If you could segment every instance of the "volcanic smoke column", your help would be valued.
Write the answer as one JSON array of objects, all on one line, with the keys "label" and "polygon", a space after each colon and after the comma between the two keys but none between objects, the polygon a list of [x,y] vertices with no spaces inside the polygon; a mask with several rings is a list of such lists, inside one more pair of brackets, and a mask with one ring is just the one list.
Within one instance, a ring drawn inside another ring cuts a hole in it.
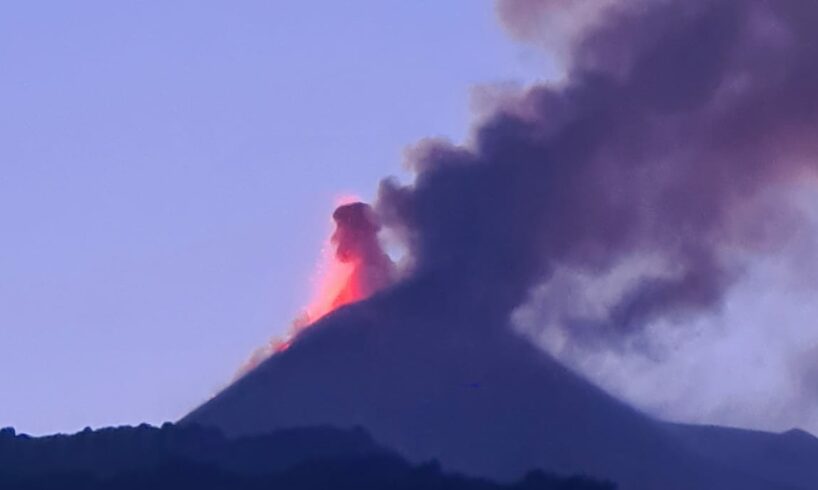
[{"label": "volcanic smoke column", "polygon": [[[566,75],[560,83],[534,85],[501,99],[493,112],[482,118],[466,145],[426,139],[410,154],[415,180],[407,185],[390,179],[382,183],[375,209],[393,235],[402,238],[415,275],[431,275],[452,285],[446,290],[464,305],[493,307],[504,317],[529,299],[534,287],[548,285],[560,292],[560,278],[574,274],[602,281],[627,270],[632,277],[611,287],[614,297],[591,312],[566,308],[563,301],[554,301],[567,340],[582,344],[618,344],[645,334],[647,327],[661,321],[684,325],[690,316],[717,310],[745,267],[742,256],[773,250],[804,222],[792,206],[791,192],[816,181],[818,154],[818,3],[799,0],[691,0],[675,1],[627,0],[500,0],[497,8],[505,25],[516,38],[541,42],[542,21],[553,21],[555,15],[572,21],[570,35],[564,40]],[[647,257],[656,265],[641,266]]]},{"label": "volcanic smoke column", "polygon": [[[693,317],[717,312],[753,256],[775,249],[805,221],[792,206],[792,191],[807,186],[814,193],[818,166],[818,3],[801,0],[627,0],[502,0],[497,3],[504,24],[516,38],[539,41],[540,22],[564,17],[570,30],[563,41],[565,75],[561,83],[537,84],[504,96],[479,120],[466,144],[425,139],[410,154],[413,182],[382,181],[374,209],[360,202],[340,207],[334,215],[337,229],[330,241],[335,248],[317,295],[289,335],[271,349],[286,349],[297,332],[341,305],[360,300],[395,280],[394,266],[378,244],[377,232],[382,224],[407,253],[392,295],[408,301],[434,288],[445,302],[441,309],[461,316],[446,323],[446,329],[468,329],[478,338],[489,328],[509,328],[511,313],[534,300],[551,305],[546,318],[560,330],[562,350],[643,348],[659,324],[683,328]],[[559,298],[576,278],[605,286],[605,302],[591,287],[579,288],[570,297]],[[534,297],[541,288],[551,292],[547,298]]]},{"label": "volcanic smoke column", "polygon": [[[815,184],[818,164],[818,1],[792,0],[505,0],[498,2],[507,27],[524,39],[537,30],[529,22],[566,5],[586,5],[595,15],[595,23],[577,22],[566,44],[566,77],[558,84],[537,84],[505,97],[479,121],[466,144],[424,140],[410,154],[412,182],[383,181],[373,211],[361,202],[339,208],[334,217],[338,228],[332,238],[339,275],[329,270],[327,285],[308,309],[304,326],[324,317],[309,333],[281,344],[283,350],[185,419],[236,434],[256,434],[280,428],[310,425],[363,426],[382,442],[420,462],[435,458],[457,470],[494,477],[512,477],[532,468],[612,477],[623,489],[778,488],[755,465],[734,475],[732,461],[720,472],[669,439],[668,428],[626,407],[569,371],[511,331],[510,316],[542,286],[549,286],[550,313],[563,329],[567,345],[617,347],[653,334],[651,327],[662,321],[683,328],[688,317],[719,309],[750,255],[769,250],[803,221],[780,219],[791,211],[789,190]],[[398,279],[376,239],[380,223],[403,248],[407,256]],[[608,284],[604,303],[593,288],[566,288],[572,275]],[[325,313],[387,285],[388,289],[331,316]],[[811,476],[786,487],[817,488]],[[587,12],[567,8],[567,18]]]},{"label": "volcanic smoke column", "polygon": [[382,248],[378,236],[380,226],[370,206],[360,201],[338,206],[332,215],[337,228],[330,239],[334,251],[320,284],[318,294],[306,309],[303,318],[297,322],[299,329],[307,326],[332,311],[344,305],[364,299],[391,283],[395,276],[394,264]]}]

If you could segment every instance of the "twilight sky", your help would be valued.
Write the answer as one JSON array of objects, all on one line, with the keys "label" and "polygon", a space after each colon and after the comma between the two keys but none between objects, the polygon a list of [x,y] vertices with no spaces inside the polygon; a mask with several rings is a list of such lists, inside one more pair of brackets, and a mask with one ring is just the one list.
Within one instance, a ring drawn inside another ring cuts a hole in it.
[{"label": "twilight sky", "polygon": [[[530,81],[557,73],[547,57],[508,39],[497,21],[492,0],[429,1],[361,0],[351,10],[346,3],[264,2],[177,1],[125,3],[33,1],[6,4],[0,18],[0,346],[0,425],[36,434],[143,421],[154,423],[176,419],[224,386],[251,352],[287,327],[311,295],[310,279],[330,225],[330,213],[340,195],[372,196],[379,178],[401,174],[403,148],[428,135],[463,139],[472,118],[470,90],[481,84]],[[797,424],[818,431],[818,343],[814,233],[802,228],[782,248],[750,258],[753,265],[717,312],[689,320],[687,328],[662,337],[657,360],[614,351],[589,353],[566,350],[552,316],[562,305],[583,296],[536,290],[530,303],[516,311],[515,324],[556,357],[649,412],[673,419],[782,430]],[[818,210],[814,182],[793,198],[818,230]],[[602,302],[610,285],[571,277],[569,282]]]},{"label": "twilight sky", "polygon": [[399,172],[404,146],[428,134],[461,138],[469,121],[469,89],[479,83],[526,79],[542,71],[543,60],[505,38],[489,0],[451,2],[362,0],[352,9],[343,2],[323,2],[320,13],[312,2],[196,1],[116,3],[85,0],[77,2],[23,1],[5,3],[0,18],[0,310],[0,422],[34,434],[126,423],[158,422],[179,417],[220,388],[255,347],[286,327],[309,297],[311,273],[330,225],[329,214],[338,195],[352,193],[368,198],[382,175]]}]

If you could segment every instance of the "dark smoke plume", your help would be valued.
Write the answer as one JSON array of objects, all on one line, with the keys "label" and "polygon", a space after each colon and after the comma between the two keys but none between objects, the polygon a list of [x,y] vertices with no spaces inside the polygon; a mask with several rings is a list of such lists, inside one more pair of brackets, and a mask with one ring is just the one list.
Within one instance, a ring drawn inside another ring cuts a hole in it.
[{"label": "dark smoke plume", "polygon": [[507,26],[522,38],[531,37],[532,21],[550,14],[576,15],[594,10],[593,22],[578,19],[568,47],[567,75],[561,83],[532,86],[501,105],[474,130],[472,141],[464,145],[426,140],[413,154],[414,181],[406,186],[390,179],[382,182],[375,208],[385,227],[403,243],[411,260],[410,278],[431,278],[453,303],[507,317],[512,309],[524,302],[533,286],[550,281],[556,270],[566,268],[601,278],[636,256],[658,257],[665,268],[643,272],[622,291],[603,319],[594,323],[591,337],[615,338],[640,332],[649,322],[717,308],[742,267],[735,252],[761,250],[773,246],[788,230],[768,224],[787,206],[787,188],[815,177],[818,137],[818,2],[799,0],[662,0],[557,2],[553,0],[503,0],[498,5]]},{"label": "dark smoke plume", "polygon": [[335,256],[341,262],[353,265],[351,282],[358,299],[367,297],[376,291],[388,286],[394,279],[395,272],[393,262],[383,250],[378,238],[380,226],[374,213],[369,205],[361,202],[355,202],[338,207],[332,215],[337,228],[330,240],[335,247]]}]

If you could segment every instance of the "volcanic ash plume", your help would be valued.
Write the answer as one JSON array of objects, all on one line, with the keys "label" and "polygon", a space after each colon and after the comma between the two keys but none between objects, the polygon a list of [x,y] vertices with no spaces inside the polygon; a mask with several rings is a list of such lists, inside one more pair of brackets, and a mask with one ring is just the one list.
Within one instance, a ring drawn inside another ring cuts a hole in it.
[{"label": "volcanic ash plume", "polygon": [[[423,141],[411,154],[415,178],[409,185],[389,180],[382,183],[375,209],[394,236],[404,239],[416,277],[433,277],[452,303],[467,309],[490,309],[493,317],[507,317],[522,304],[541,303],[525,331],[540,339],[546,320],[556,331],[548,349],[583,356],[603,351],[622,352],[660,359],[655,345],[722,311],[725,300],[755,264],[813,228],[794,201],[808,195],[809,208],[815,209],[818,151],[818,2],[795,0],[576,0],[500,0],[497,7],[505,26],[517,38],[549,46],[555,25],[565,71],[559,83],[535,85],[503,99],[494,112],[481,121],[467,144],[458,145],[436,140]],[[804,318],[796,344],[815,342],[810,318]],[[800,260],[799,274],[816,259],[813,252]],[[475,337],[486,322],[469,322]]]},{"label": "volcanic ash plume", "polygon": [[370,205],[360,202],[353,202],[338,206],[332,216],[336,228],[330,239],[330,244],[333,250],[332,255],[326,259],[321,268],[317,291],[300,318],[295,321],[291,333],[283,340],[279,349],[286,348],[294,335],[329,313],[342,306],[364,299],[393,282],[395,275],[395,267],[388,255],[383,251],[378,236],[380,227]]},{"label": "volcanic ash plume", "polygon": [[379,221],[406,251],[408,265],[391,296],[413,301],[423,288],[440,292],[434,298],[447,313],[461,311],[469,318],[446,322],[447,328],[469,329],[477,339],[485,329],[508,324],[512,312],[542,291],[562,292],[578,277],[607,289],[577,288],[569,302],[545,298],[565,345],[634,347],[650,326],[657,323],[687,324],[693,316],[717,311],[751,259],[775,249],[803,223],[789,196],[792,189],[808,187],[814,195],[818,148],[818,2],[799,0],[667,0],[602,1],[502,0],[497,3],[505,25],[519,38],[531,39],[540,19],[547,24],[560,15],[575,21],[563,40],[565,75],[559,84],[538,84],[508,97],[476,126],[470,141],[462,146],[438,140],[423,141],[410,153],[414,182],[383,181],[373,210],[361,203],[339,208],[334,215],[338,229],[333,237],[340,274],[330,273],[329,288],[320,294],[294,332],[342,304],[364,298],[394,280],[393,266],[376,241]]},{"label": "volcanic ash plume", "polygon": [[[815,176],[818,143],[818,3],[799,0],[706,0],[660,1],[639,0],[631,2],[598,2],[593,23],[583,25],[571,41],[566,76],[559,85],[537,84],[505,103],[475,129],[472,141],[465,145],[426,141],[414,152],[415,181],[407,186],[388,180],[382,184],[376,208],[387,226],[404,239],[418,275],[433,273],[455,284],[450,295],[471,295],[471,304],[490,304],[508,313],[526,300],[533,286],[559,279],[554,272],[566,270],[603,279],[631,263],[650,257],[656,268],[635,268],[600,314],[587,319],[582,311],[564,312],[565,334],[577,341],[615,341],[640,333],[650,323],[716,309],[742,270],[741,255],[771,249],[797,226],[798,220],[779,220],[790,215],[788,191]],[[529,32],[529,21],[564,5],[588,5],[594,2],[573,2],[506,0],[498,4],[512,30]]]},{"label": "volcanic ash plume", "polygon": [[[419,462],[435,458],[457,471],[507,479],[531,468],[599,475],[635,490],[818,488],[813,453],[790,449],[807,447],[809,436],[741,434],[710,427],[689,429],[663,424],[631,409],[576,375],[512,331],[512,316],[533,302],[547,310],[534,318],[556,324],[562,347],[599,356],[623,350],[636,358],[649,351],[656,325],[664,326],[660,336],[686,332],[700,319],[715,316],[729,294],[745,283],[744,270],[809,224],[792,202],[794,188],[810,194],[814,208],[818,159],[818,2],[803,0],[539,0],[503,0],[499,6],[514,5],[514,13],[504,19],[511,30],[565,5],[593,6],[594,22],[579,22],[565,43],[565,73],[558,84],[541,84],[499,98],[495,110],[483,115],[468,142],[460,145],[438,140],[423,141],[409,153],[413,182],[383,181],[373,208],[358,203],[336,211],[335,259],[348,273],[307,311],[309,323],[342,303],[372,296],[324,317],[286,344],[286,348],[187,417],[186,421],[216,426],[231,434],[260,434],[277,428],[314,425],[365,426],[380,441]],[[379,223],[406,253],[399,278],[376,240]],[[814,365],[807,350],[792,366],[803,371],[804,387],[814,382]],[[689,398],[697,397],[703,382],[721,374],[713,368],[690,377]],[[735,356],[728,351],[723,366],[747,384],[746,365],[732,366]],[[652,366],[638,366],[625,374],[654,370]],[[664,384],[685,377],[667,374]]]}]

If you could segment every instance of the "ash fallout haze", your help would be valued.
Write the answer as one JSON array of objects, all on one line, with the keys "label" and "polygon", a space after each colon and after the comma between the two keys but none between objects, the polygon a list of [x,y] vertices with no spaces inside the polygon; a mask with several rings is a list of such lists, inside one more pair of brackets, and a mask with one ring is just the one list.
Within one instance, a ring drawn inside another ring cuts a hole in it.
[{"label": "ash fallout haze", "polygon": [[[230,439],[207,447],[233,454],[254,437],[278,448],[280,434],[307,428],[342,431],[318,433],[369,455],[389,450],[413,469],[431,460],[448,472],[489,479],[497,484],[551,488],[531,469],[562,477],[585,475],[566,488],[801,490],[818,488],[818,397],[817,259],[818,194],[818,3],[800,0],[498,0],[492,4],[460,4],[459,9],[489,11],[530,69],[542,69],[542,76],[526,82],[485,83],[473,89],[472,123],[465,135],[421,136],[404,153],[405,175],[381,179],[368,199],[342,198],[332,214],[333,226],[316,273],[313,296],[293,320],[273,329],[224,389],[201,394],[202,403],[165,430],[175,435],[211,431]],[[366,124],[397,117],[412,84],[396,90],[383,86],[376,95],[395,107]],[[227,339],[245,327],[234,322],[209,326],[205,335]],[[462,45],[449,17],[439,46]],[[334,125],[363,124],[360,111],[343,111]],[[452,8],[421,4],[435,25]],[[349,163],[341,151],[328,151],[339,177]],[[326,78],[320,87],[343,100],[344,90]],[[278,229],[277,246],[283,248],[297,231]],[[453,71],[463,59],[442,60],[435,70]],[[318,172],[309,181],[333,184],[333,177]],[[355,152],[380,147],[367,137]],[[322,146],[320,133],[305,146]]]}]

